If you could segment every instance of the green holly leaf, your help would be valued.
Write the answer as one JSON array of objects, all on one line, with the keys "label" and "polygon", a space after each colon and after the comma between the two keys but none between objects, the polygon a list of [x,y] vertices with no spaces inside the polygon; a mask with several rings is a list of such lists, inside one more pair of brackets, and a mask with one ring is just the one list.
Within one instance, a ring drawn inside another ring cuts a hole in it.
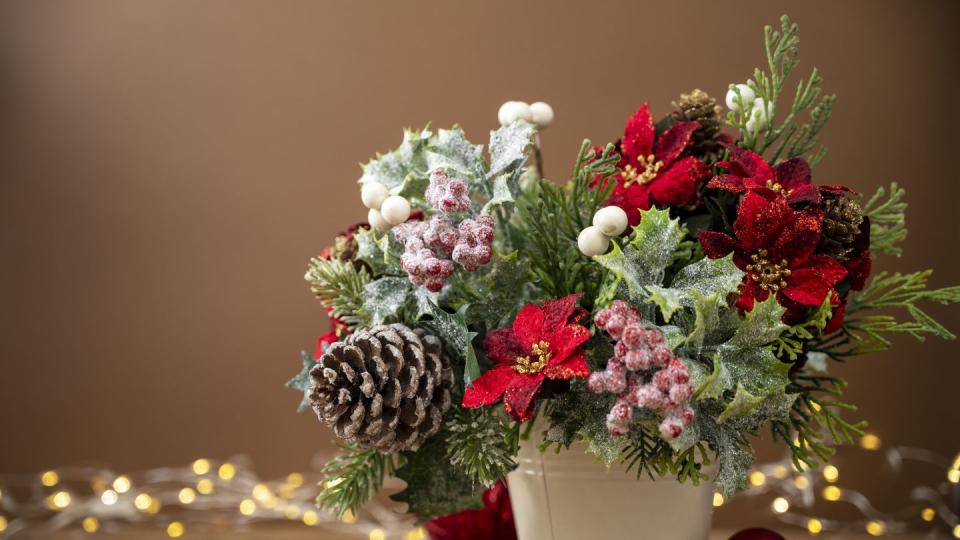
[{"label": "green holly leaf", "polygon": [[484,485],[474,481],[447,460],[437,460],[438,456],[447,456],[447,447],[445,433],[441,433],[427,439],[416,452],[402,452],[403,465],[395,470],[394,475],[406,482],[406,489],[390,497],[395,501],[409,504],[408,512],[415,514],[420,522],[439,516],[450,514],[471,508],[481,508]]},{"label": "green holly leaf", "polygon": [[512,320],[515,315],[524,305],[528,286],[531,276],[529,258],[518,258],[518,253],[515,251],[503,256],[495,255],[489,272],[477,281],[476,291],[472,296],[476,298],[467,313],[469,322],[485,322],[489,329],[504,326],[504,321]]},{"label": "green holly leaf", "polygon": [[430,173],[441,168],[455,176],[476,179],[477,174],[483,172],[485,165],[482,154],[483,145],[474,145],[467,140],[463,131],[459,126],[455,126],[449,130],[440,129],[437,134],[432,140],[426,154],[427,165]]},{"label": "green holly leaf", "polygon": [[666,321],[670,321],[676,311],[684,307],[692,307],[696,301],[694,293],[699,297],[712,297],[724,299],[730,294],[736,292],[744,274],[732,263],[732,254],[726,257],[718,259],[705,258],[683,268],[678,272],[669,288],[653,285],[646,286],[651,300],[660,307]]},{"label": "green holly leaf", "polygon": [[746,389],[742,383],[738,383],[736,389],[733,399],[724,407],[724,409],[718,417],[717,422],[721,424],[729,418],[734,417],[743,417],[753,412],[764,399],[763,397],[753,395]]},{"label": "green holly leaf", "polygon": [[407,277],[383,277],[366,285],[364,289],[364,310],[370,314],[372,324],[382,324],[389,319],[397,319],[401,309],[407,304],[412,289],[412,285]]},{"label": "green holly leaf", "polygon": [[374,275],[381,275],[394,272],[399,270],[400,245],[392,239],[390,232],[381,233],[372,229],[362,229],[356,232],[354,237],[358,244],[357,258],[369,265]]},{"label": "green holly leaf", "polygon": [[509,173],[517,169],[521,168],[526,159],[526,148],[531,143],[535,130],[534,126],[524,121],[518,121],[491,132],[489,145],[490,161],[490,170],[488,174],[488,178],[495,178],[505,173]]},{"label": "green holly leaf", "polygon": [[746,313],[742,323],[728,344],[732,347],[746,349],[760,347],[765,347],[777,339],[786,327],[781,321],[785,309],[778,304],[774,295],[770,295],[764,302],[755,302],[752,310]]},{"label": "green holly leaf", "polygon": [[371,182],[379,182],[388,188],[392,193],[398,193],[410,174],[412,173],[425,177],[426,165],[424,152],[430,140],[431,132],[425,129],[420,131],[404,130],[403,140],[400,146],[395,150],[382,155],[378,155],[367,163],[362,165],[363,174],[359,181],[361,184]]},{"label": "green holly leaf", "polygon": [[302,358],[303,366],[300,372],[284,384],[288,388],[298,390],[302,392],[303,396],[297,408],[297,413],[302,412],[311,407],[311,401],[309,397],[313,387],[313,383],[310,372],[313,367],[318,364],[307,351],[302,351]]},{"label": "green holly leaf", "polygon": [[471,305],[465,304],[456,313],[449,313],[438,306],[436,302],[436,294],[418,287],[415,294],[418,324],[435,335],[443,342],[445,351],[450,355],[457,366],[464,366],[464,373],[465,385],[471,384],[480,374],[479,365],[471,343],[476,334],[468,329],[465,315]]}]

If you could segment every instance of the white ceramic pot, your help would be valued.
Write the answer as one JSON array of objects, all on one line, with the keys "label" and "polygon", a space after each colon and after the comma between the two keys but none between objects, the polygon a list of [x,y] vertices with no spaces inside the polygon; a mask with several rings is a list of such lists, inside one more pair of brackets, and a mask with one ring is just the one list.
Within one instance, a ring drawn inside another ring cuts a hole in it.
[{"label": "white ceramic pot", "polygon": [[568,451],[540,453],[532,437],[521,444],[517,470],[508,475],[508,484],[519,540],[604,540],[608,539],[679,540],[705,540],[712,521],[713,482],[702,482],[697,486],[665,478],[654,481],[645,475],[638,480],[635,469],[627,472],[622,464],[608,470],[586,451],[583,443],[574,444]]}]

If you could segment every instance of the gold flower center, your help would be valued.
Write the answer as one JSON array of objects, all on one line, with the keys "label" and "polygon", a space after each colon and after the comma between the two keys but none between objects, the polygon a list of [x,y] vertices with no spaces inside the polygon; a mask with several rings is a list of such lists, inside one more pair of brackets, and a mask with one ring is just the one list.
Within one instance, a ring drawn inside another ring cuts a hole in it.
[{"label": "gold flower center", "polygon": [[637,157],[638,167],[631,164],[626,165],[622,173],[622,177],[624,181],[623,186],[628,188],[635,183],[646,184],[650,182],[656,177],[663,165],[663,161],[656,161],[653,154],[646,156],[641,156]]},{"label": "gold flower center", "polygon": [[761,289],[776,292],[787,286],[786,278],[791,275],[791,271],[787,266],[787,261],[783,258],[779,263],[775,263],[767,259],[768,253],[767,249],[762,249],[750,256],[752,263],[747,265],[746,269],[750,274],[751,279],[759,285]]},{"label": "gold flower center", "polygon": [[[549,343],[542,340],[538,343],[531,346],[531,355],[527,356],[517,356],[515,364],[511,367],[520,374],[536,374],[543,370],[547,365],[553,354],[549,350]],[[535,360],[530,357],[535,357]]]},{"label": "gold flower center", "polygon": [[779,194],[784,197],[788,197],[793,191],[792,189],[789,190],[783,187],[780,183],[776,182],[771,179],[766,181],[766,187]]}]

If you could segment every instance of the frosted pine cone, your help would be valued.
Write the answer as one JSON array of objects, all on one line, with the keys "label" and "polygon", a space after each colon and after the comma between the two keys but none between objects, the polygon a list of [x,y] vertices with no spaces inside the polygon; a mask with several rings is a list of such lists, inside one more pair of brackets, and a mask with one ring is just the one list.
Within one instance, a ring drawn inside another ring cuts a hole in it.
[{"label": "frosted pine cone", "polygon": [[322,422],[332,427],[338,437],[362,447],[389,453],[418,448],[426,438],[438,431],[444,414],[451,405],[451,389],[453,385],[453,373],[449,359],[444,353],[440,339],[419,329],[412,330],[400,323],[357,330],[343,341],[332,344],[311,371],[313,386],[310,396],[313,408]]},{"label": "frosted pine cone", "polygon": [[824,211],[823,225],[820,246],[820,250],[840,260],[845,259],[850,252],[863,222],[863,215],[862,208],[856,200],[846,195],[825,196],[822,202],[822,207]]},{"label": "frosted pine cone", "polygon": [[693,135],[693,144],[691,148],[693,155],[703,158],[709,161],[716,160],[721,148],[721,107],[717,104],[716,100],[700,89],[695,89],[688,94],[681,94],[680,99],[672,103],[676,110],[672,113],[676,121],[696,121],[701,125]]}]

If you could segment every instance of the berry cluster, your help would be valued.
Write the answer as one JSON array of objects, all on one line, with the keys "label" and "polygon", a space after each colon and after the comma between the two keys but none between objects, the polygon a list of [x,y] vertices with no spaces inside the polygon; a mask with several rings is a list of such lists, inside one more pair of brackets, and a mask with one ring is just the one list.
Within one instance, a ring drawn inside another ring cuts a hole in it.
[{"label": "berry cluster", "polygon": [[660,425],[660,432],[665,440],[675,440],[694,419],[694,411],[688,404],[694,390],[690,380],[688,369],[681,359],[675,356],[658,331],[644,327],[639,312],[627,303],[617,300],[607,309],[600,310],[595,317],[596,326],[605,331],[617,341],[613,357],[609,359],[605,371],[591,373],[588,383],[590,390],[597,393],[610,392],[619,396],[607,417],[607,427],[610,433],[617,436],[627,434],[634,407],[642,407],[662,415],[663,419]]},{"label": "berry cluster", "polygon": [[414,284],[423,286],[434,293],[441,290],[446,280],[454,272],[454,261],[468,271],[473,271],[489,263],[492,256],[492,245],[494,237],[494,220],[486,215],[463,219],[456,227],[451,219],[451,215],[470,211],[471,205],[466,183],[462,180],[451,178],[443,171],[435,171],[430,178],[430,184],[425,193],[425,198],[438,212],[428,221],[408,221],[392,229],[396,239],[404,245],[405,251],[401,258],[401,266]]}]

